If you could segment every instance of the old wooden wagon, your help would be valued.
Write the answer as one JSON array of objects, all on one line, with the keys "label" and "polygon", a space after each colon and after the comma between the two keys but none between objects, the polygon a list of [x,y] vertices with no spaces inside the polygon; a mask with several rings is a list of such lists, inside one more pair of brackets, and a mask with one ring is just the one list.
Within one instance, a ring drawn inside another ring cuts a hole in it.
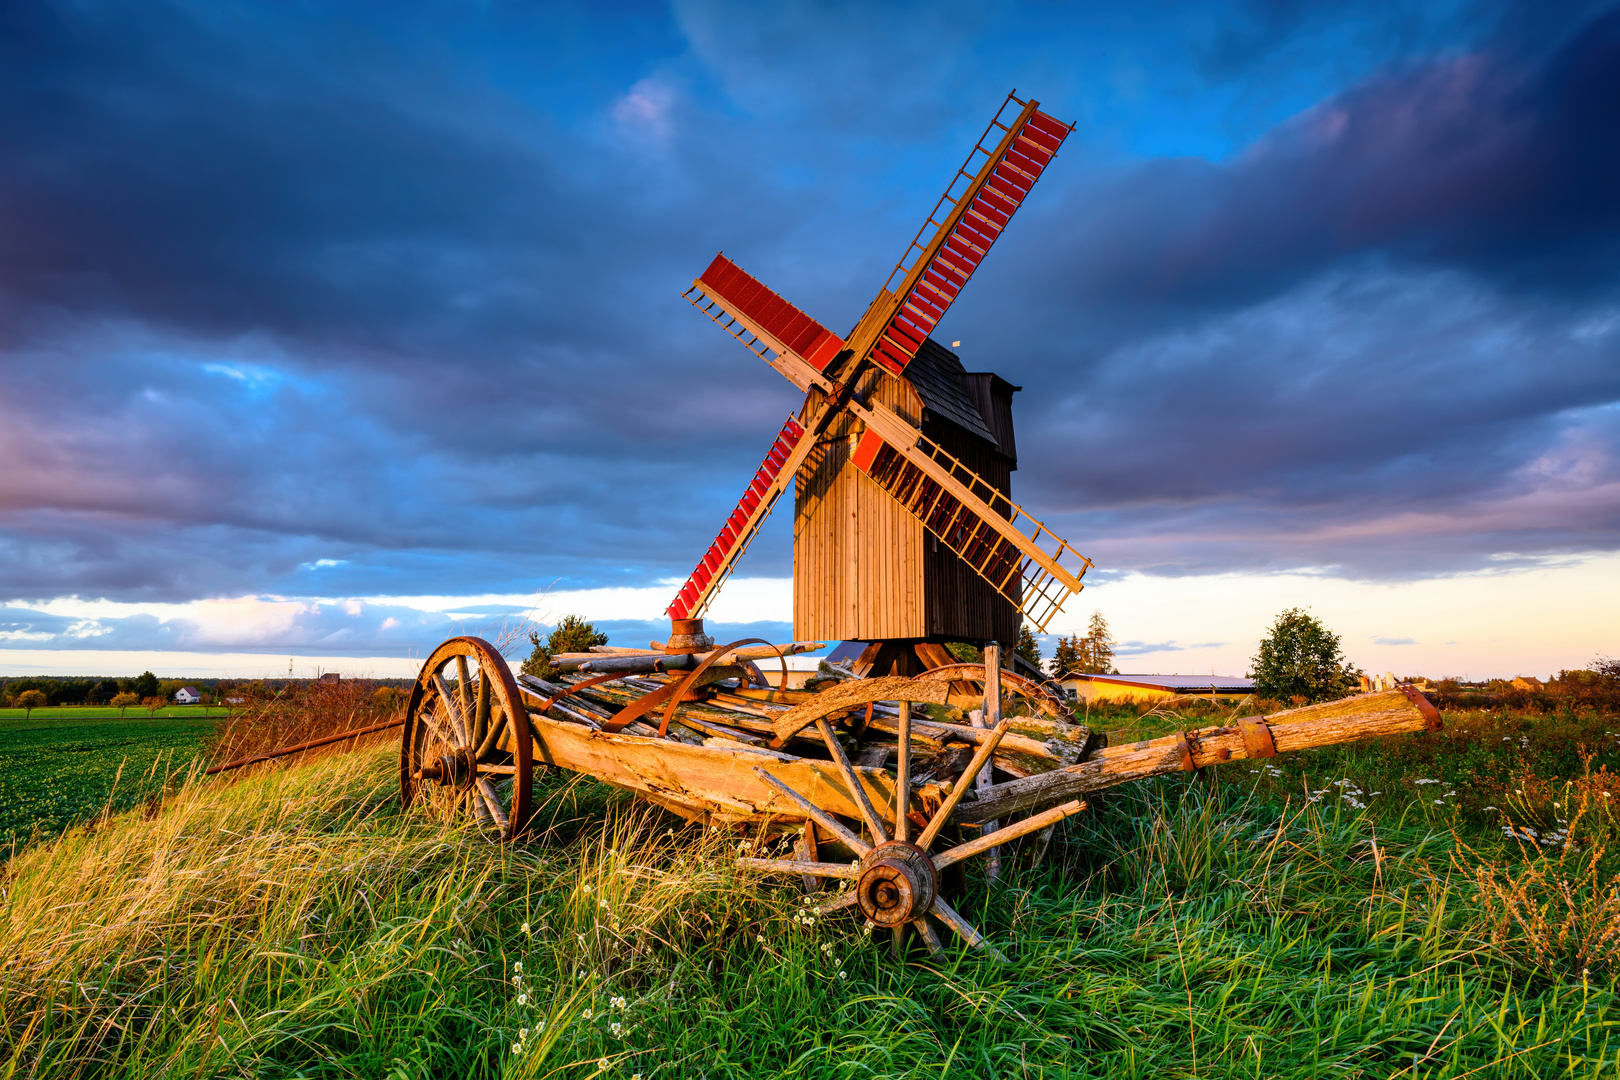
[{"label": "old wooden wagon", "polygon": [[[703,652],[613,649],[553,658],[566,672],[554,682],[512,672],[499,653],[481,638],[459,637],[444,643],[427,661],[410,697],[400,761],[403,801],[470,815],[512,838],[520,835],[529,819],[534,772],[545,765],[594,776],[695,822],[735,828],[758,840],[789,834],[797,841],[793,859],[741,857],[739,865],[760,871],[850,882],[821,911],[855,908],[878,928],[916,931],[933,951],[942,948],[936,921],[978,948],[995,950],[942,896],[942,871],[1036,834],[1085,809],[1086,794],[1137,779],[1358,739],[1439,727],[1439,714],[1420,694],[1405,688],[1193,730],[1117,747],[1069,717],[1059,701],[1040,685],[1000,668],[990,647],[987,664],[952,664],[912,677],[851,678],[814,693],[766,687],[757,666],[817,642],[782,646],[742,642]],[[1004,692],[1014,707],[1002,716]]]}]

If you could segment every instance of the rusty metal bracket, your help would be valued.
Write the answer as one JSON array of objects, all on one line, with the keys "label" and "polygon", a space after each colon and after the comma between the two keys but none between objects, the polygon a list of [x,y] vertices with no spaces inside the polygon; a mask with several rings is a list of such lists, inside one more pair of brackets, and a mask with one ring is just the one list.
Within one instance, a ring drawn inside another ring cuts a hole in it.
[{"label": "rusty metal bracket", "polygon": [[1423,694],[1410,684],[1401,684],[1397,687],[1416,707],[1425,720],[1425,727],[1427,731],[1437,731],[1442,730],[1443,724],[1439,711]]},{"label": "rusty metal bracket", "polygon": [[1193,751],[1186,732],[1181,732],[1179,736],[1179,747],[1181,759],[1181,767],[1183,771],[1194,771],[1196,767],[1193,756]]},{"label": "rusty metal bracket", "polygon": [[1261,717],[1251,717],[1238,720],[1237,724],[1248,758],[1267,758],[1276,756],[1277,751],[1271,729]]}]

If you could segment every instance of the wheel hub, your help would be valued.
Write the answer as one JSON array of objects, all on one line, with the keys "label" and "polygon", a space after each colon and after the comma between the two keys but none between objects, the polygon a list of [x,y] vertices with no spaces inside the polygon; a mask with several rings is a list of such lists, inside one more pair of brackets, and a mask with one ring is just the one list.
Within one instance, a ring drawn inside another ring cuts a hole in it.
[{"label": "wheel hub", "polygon": [[857,902],[868,919],[881,927],[896,927],[919,918],[929,911],[938,893],[938,876],[932,860],[926,852],[912,844],[899,841],[889,841],[876,846],[862,859],[857,884]]},{"label": "wheel hub", "polygon": [[470,785],[475,773],[470,754],[464,750],[458,750],[452,753],[441,755],[433,764],[424,766],[419,774],[422,779],[433,781],[444,787],[462,787]]}]

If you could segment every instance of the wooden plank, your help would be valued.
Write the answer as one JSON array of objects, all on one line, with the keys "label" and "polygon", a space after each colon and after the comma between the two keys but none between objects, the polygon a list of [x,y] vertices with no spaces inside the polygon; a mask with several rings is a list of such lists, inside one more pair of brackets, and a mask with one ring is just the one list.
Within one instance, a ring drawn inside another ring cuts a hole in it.
[{"label": "wooden plank", "polygon": [[[752,772],[758,765],[828,812],[855,821],[861,814],[837,766],[830,761],[807,759],[741,746],[692,746],[672,741],[590,731],[581,726],[531,717],[536,735],[535,760],[593,776],[613,785],[725,821],[758,823],[766,817],[798,825],[805,817],[797,807]],[[877,811],[892,820],[894,804],[893,778],[885,770],[854,767],[854,771]],[[942,785],[920,785],[912,799],[936,808],[945,791]]]}]

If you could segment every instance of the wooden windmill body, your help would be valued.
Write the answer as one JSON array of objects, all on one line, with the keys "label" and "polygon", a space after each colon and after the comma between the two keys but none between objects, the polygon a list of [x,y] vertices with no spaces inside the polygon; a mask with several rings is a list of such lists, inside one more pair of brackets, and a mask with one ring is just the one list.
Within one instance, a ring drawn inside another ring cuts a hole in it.
[{"label": "wooden windmill body", "polygon": [[719,254],[685,293],[687,299],[807,394],[802,408],[786,422],[732,514],[667,610],[673,624],[668,649],[699,647],[703,638],[699,619],[788,485],[795,488],[794,627],[796,638],[915,644],[921,654],[940,642],[1013,642],[1024,620],[1042,630],[1076,591],[1091,563],[1010,499],[1010,475],[1017,466],[1010,399],[1018,388],[990,373],[967,373],[958,358],[929,336],[1071,129],[1010,94],[869,308],[847,337],[839,337]]},{"label": "wooden windmill body", "polygon": [[[793,633],[797,639],[935,642],[1014,642],[1022,615],[1016,605],[925,529],[923,522],[854,465],[852,458],[862,433],[858,421],[846,415],[829,426],[796,479],[793,563],[794,599]],[[1011,397],[1018,388],[991,373],[968,373],[953,353],[929,339],[900,378],[883,380],[873,395],[962,462],[1002,495],[1008,495],[1016,458],[1011,419]]]}]

